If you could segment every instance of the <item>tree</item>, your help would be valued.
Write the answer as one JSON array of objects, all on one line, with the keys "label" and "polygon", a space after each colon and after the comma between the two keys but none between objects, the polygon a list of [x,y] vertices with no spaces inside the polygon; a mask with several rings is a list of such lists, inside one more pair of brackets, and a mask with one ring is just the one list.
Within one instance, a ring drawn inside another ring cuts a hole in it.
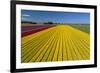
[{"label": "tree", "polygon": [[32,22],[32,24],[38,24],[36,22]]},{"label": "tree", "polygon": [[48,24],[53,24],[53,22],[48,22]]}]

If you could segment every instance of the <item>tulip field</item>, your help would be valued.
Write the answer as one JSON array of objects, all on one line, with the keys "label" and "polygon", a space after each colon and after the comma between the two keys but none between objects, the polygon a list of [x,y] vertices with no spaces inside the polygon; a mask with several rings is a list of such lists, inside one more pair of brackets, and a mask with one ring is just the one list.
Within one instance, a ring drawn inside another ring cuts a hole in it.
[{"label": "tulip field", "polygon": [[[90,58],[90,37],[89,33],[80,30],[75,27],[69,25],[65,25],[59,24],[58,25],[46,26],[39,26],[34,28],[34,27],[35,26],[31,27],[26,28],[26,27],[22,30],[23,34],[21,41],[22,41],[21,44],[21,62],[24,63],[42,62],[46,62],[63,61],[67,61],[84,60],[89,60]],[[31,29],[31,32],[27,30]],[[28,31],[27,33],[24,31]]]}]

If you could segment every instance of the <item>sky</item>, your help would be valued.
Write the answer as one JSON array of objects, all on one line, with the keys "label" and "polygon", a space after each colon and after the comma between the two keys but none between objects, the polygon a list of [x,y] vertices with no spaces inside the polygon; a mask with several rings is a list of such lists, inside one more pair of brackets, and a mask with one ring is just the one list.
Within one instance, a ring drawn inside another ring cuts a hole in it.
[{"label": "sky", "polygon": [[65,12],[51,11],[44,11],[30,10],[21,10],[21,21],[25,21],[36,22],[47,22],[62,23],[74,23],[89,24],[90,22],[90,13],[76,12]]}]

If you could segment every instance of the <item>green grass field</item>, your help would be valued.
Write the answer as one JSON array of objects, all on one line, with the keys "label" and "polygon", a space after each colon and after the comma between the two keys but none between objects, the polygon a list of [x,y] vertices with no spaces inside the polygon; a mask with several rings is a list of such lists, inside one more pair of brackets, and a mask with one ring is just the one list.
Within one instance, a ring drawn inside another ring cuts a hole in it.
[{"label": "green grass field", "polygon": [[88,24],[70,24],[70,26],[71,26],[82,31],[87,33],[90,34],[90,25]]}]

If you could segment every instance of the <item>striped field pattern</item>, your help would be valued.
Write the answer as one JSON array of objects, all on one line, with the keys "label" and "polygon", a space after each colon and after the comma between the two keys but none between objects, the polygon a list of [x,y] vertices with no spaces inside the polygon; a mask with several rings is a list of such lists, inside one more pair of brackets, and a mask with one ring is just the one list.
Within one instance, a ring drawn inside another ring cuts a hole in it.
[{"label": "striped field pattern", "polygon": [[43,62],[60,61],[77,60],[86,60],[90,59],[90,35],[84,32],[72,27],[68,25],[56,25],[56,26],[49,28],[33,34],[23,37],[22,36],[21,42],[22,40],[21,45],[21,61],[22,63],[39,62]]}]

